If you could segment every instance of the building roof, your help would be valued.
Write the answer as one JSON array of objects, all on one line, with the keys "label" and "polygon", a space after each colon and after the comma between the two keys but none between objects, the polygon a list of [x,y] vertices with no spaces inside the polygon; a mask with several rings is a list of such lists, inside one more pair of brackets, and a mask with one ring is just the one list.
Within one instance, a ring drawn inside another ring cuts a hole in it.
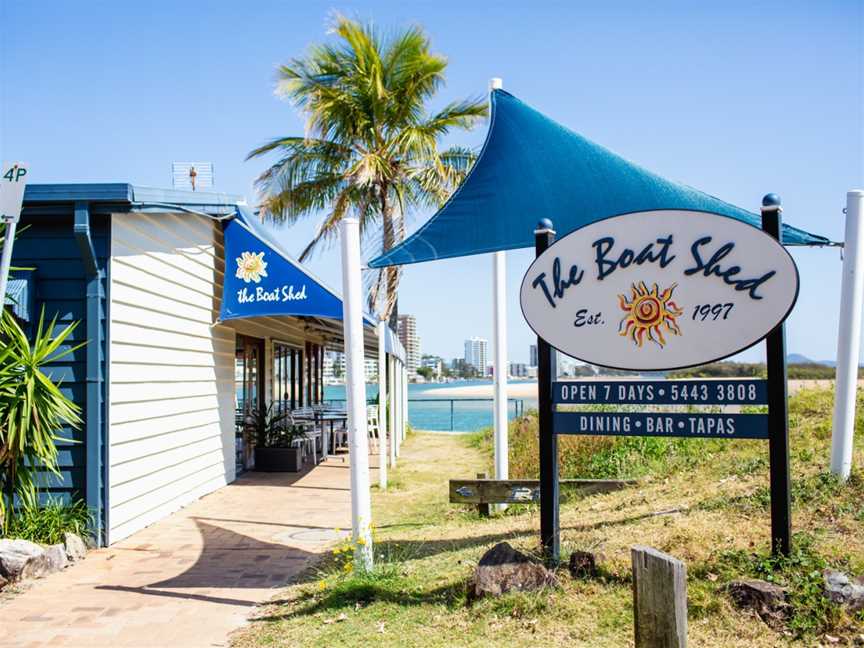
[{"label": "building roof", "polygon": [[212,215],[229,215],[235,212],[237,204],[245,202],[242,196],[232,194],[169,189],[140,186],[127,183],[76,183],[74,184],[30,184],[25,188],[24,203],[25,207],[39,205],[64,204],[73,204],[79,202],[108,206],[114,209],[132,209],[148,211],[166,211],[166,209],[180,207],[182,211],[198,211]]}]

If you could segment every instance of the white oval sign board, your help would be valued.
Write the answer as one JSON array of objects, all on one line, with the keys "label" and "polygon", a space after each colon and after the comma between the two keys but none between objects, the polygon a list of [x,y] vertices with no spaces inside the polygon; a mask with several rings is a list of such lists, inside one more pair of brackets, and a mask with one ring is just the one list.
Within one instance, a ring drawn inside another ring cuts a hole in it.
[{"label": "white oval sign board", "polygon": [[676,209],[618,215],[581,228],[555,242],[532,263],[522,282],[520,299],[524,316],[533,330],[558,350],[588,363],[627,370],[666,370],[702,364],[722,359],[757,343],[786,318],[798,297],[798,271],[790,255],[775,239],[747,223],[715,214]]}]

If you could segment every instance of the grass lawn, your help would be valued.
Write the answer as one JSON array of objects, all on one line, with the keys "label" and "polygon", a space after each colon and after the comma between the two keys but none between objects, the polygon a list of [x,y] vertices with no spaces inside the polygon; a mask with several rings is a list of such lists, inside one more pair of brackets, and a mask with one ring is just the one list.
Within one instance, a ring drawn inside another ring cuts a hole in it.
[{"label": "grass lawn", "polygon": [[[651,545],[684,560],[688,565],[689,634],[691,646],[851,645],[864,631],[864,613],[853,616],[826,602],[821,594],[821,570],[828,565],[864,575],[864,435],[859,426],[854,464],[860,468],[846,484],[839,484],[824,474],[830,443],[831,392],[803,391],[790,402],[795,549],[791,558],[778,563],[769,558],[767,444],[756,441],[661,440],[669,446],[625,443],[590,448],[594,460],[577,462],[586,477],[627,471],[640,477],[639,485],[616,493],[571,499],[561,505],[562,557],[574,549],[593,550],[600,558],[600,577],[574,581],[564,569],[559,573],[560,587],[538,593],[508,595],[467,605],[466,585],[481,554],[502,539],[525,551],[536,551],[539,520],[536,506],[519,506],[496,518],[479,519],[475,510],[447,503],[447,480],[490,469],[489,445],[480,437],[415,434],[408,439],[388,493],[373,493],[377,570],[369,576],[350,572],[350,547],[337,547],[299,582],[284,592],[235,638],[235,646],[531,646],[555,644],[596,647],[633,645],[629,546],[638,543]],[[793,614],[782,628],[772,629],[753,614],[734,609],[724,591],[725,582],[740,577],[767,578],[789,586]],[[514,422],[512,463],[518,468],[531,451],[531,421]]]}]

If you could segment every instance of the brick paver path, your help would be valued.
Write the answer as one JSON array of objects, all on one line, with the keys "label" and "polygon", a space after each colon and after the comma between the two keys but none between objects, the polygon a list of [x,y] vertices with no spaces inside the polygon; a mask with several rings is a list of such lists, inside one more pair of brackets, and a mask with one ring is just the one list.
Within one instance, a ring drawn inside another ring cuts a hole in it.
[{"label": "brick paver path", "polygon": [[92,551],[83,562],[39,581],[22,594],[0,604],[0,646],[153,646],[226,646],[230,632],[243,624],[255,605],[275,596],[274,588],[285,586],[305,568],[310,557],[326,549],[335,539],[334,529],[350,527],[349,463],[332,458],[304,474],[250,473],[161,521],[108,548]]}]

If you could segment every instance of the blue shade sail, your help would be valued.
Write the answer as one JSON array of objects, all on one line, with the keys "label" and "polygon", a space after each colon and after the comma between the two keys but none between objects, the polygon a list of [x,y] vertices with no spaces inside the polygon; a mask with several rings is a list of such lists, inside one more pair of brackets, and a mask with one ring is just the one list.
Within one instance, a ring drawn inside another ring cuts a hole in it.
[{"label": "blue shade sail", "polygon": [[[491,123],[483,149],[469,175],[445,205],[416,232],[399,245],[369,263],[375,268],[534,246],[534,227],[541,218],[550,219],[560,237],[578,228],[608,217],[635,212],[665,209],[693,210],[721,214],[761,227],[761,217],[690,187],[667,180],[632,163],[555,122],[503,90],[493,90]],[[826,245],[830,240],[784,224],[781,241],[786,245]]]},{"label": "blue shade sail", "polygon": [[[226,222],[224,228],[225,270],[220,321],[244,318],[271,316],[317,317],[338,320],[343,319],[343,306],[340,296],[317,279],[275,243],[268,241],[254,230],[252,218],[240,209],[238,216]],[[374,318],[366,314],[363,319],[367,325],[374,324]]]}]

